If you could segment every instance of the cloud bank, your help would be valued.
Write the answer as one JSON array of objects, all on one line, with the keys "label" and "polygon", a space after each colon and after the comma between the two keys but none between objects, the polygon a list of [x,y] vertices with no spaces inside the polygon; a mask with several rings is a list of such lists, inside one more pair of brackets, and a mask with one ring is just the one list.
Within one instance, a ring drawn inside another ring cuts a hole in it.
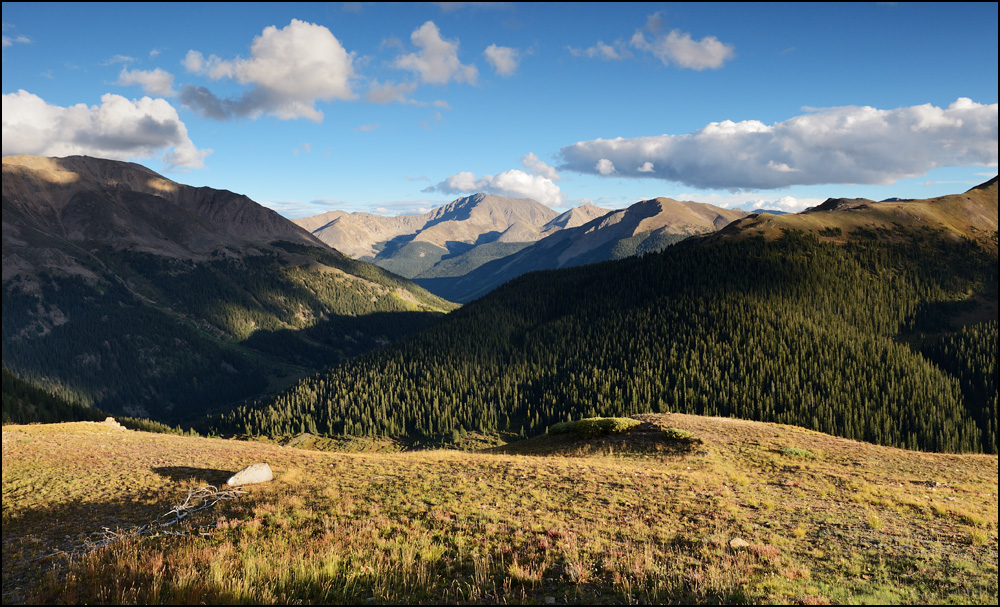
[{"label": "cloud bank", "polygon": [[84,104],[62,107],[46,103],[42,98],[23,90],[4,95],[2,103],[2,155],[24,154],[44,156],[86,155],[119,160],[141,159],[158,157],[171,169],[203,169],[205,158],[212,150],[199,150],[189,138],[185,124],[179,118],[177,112],[166,100],[147,97],[135,100],[112,94],[103,94],[100,105],[88,106]]},{"label": "cloud bank", "polygon": [[265,114],[284,119],[308,118],[320,123],[324,114],[315,107],[317,101],[343,100],[356,98],[351,86],[354,54],[347,52],[327,27],[292,19],[289,25],[281,29],[270,25],[252,42],[250,57],[225,60],[214,55],[207,57],[197,50],[189,50],[183,63],[188,72],[204,75],[214,80],[229,79],[252,87],[237,99],[221,99],[204,87],[189,85],[180,90],[180,99],[185,105],[210,118],[255,117]]},{"label": "cloud bank", "polygon": [[714,122],[690,134],[590,140],[561,148],[559,169],[589,174],[655,178],[705,189],[753,190],[782,188],[797,185],[840,184],[890,185],[900,179],[916,176],[938,167],[974,165],[997,166],[998,154],[998,104],[982,105],[962,97],[944,109],[929,104],[886,110],[869,107],[847,106],[821,109],[771,125],[758,121]]}]

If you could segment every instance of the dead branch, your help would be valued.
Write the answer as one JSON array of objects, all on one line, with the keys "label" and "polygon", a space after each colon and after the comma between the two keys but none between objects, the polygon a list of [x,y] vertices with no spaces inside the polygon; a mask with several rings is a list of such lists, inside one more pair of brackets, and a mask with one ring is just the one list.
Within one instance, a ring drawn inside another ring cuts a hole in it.
[{"label": "dead branch", "polygon": [[214,486],[205,486],[190,489],[185,499],[179,504],[149,523],[125,529],[111,529],[105,526],[102,531],[94,533],[81,544],[68,551],[61,550],[42,556],[38,561],[60,555],[77,556],[86,554],[124,540],[145,536],[153,537],[168,536],[210,536],[216,528],[216,524],[199,526],[195,531],[177,531],[168,529],[196,513],[213,507],[221,501],[234,500],[247,492],[238,488],[220,490]]}]

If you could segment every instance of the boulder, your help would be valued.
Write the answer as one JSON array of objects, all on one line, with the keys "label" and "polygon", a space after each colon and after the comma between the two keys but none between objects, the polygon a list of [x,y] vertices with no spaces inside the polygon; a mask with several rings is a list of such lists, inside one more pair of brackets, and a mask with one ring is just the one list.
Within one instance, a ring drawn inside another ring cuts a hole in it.
[{"label": "boulder", "polygon": [[246,467],[237,472],[227,480],[227,485],[233,487],[242,485],[259,483],[272,481],[274,477],[271,469],[267,463],[257,463]]}]

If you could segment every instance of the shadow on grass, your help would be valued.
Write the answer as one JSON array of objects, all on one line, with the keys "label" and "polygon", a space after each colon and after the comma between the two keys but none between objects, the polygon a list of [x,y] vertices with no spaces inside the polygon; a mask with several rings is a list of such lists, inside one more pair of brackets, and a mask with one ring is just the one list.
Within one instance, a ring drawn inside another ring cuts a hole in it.
[{"label": "shadow on grass", "polygon": [[217,469],[177,466],[152,467],[153,472],[161,476],[168,478],[174,482],[193,481],[217,486],[225,483],[236,471],[221,470]]}]

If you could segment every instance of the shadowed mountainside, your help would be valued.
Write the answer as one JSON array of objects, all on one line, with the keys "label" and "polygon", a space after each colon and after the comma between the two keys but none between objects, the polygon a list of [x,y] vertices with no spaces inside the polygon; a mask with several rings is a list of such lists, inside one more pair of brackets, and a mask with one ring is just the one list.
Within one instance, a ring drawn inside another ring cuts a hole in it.
[{"label": "shadowed mountainside", "polygon": [[83,157],[43,158],[19,156],[3,158],[3,367],[74,402],[96,405],[110,412],[174,420],[262,394],[308,372],[388,342],[419,328],[453,305],[380,268],[344,256],[274,212],[234,192],[178,185],[137,164]]}]

